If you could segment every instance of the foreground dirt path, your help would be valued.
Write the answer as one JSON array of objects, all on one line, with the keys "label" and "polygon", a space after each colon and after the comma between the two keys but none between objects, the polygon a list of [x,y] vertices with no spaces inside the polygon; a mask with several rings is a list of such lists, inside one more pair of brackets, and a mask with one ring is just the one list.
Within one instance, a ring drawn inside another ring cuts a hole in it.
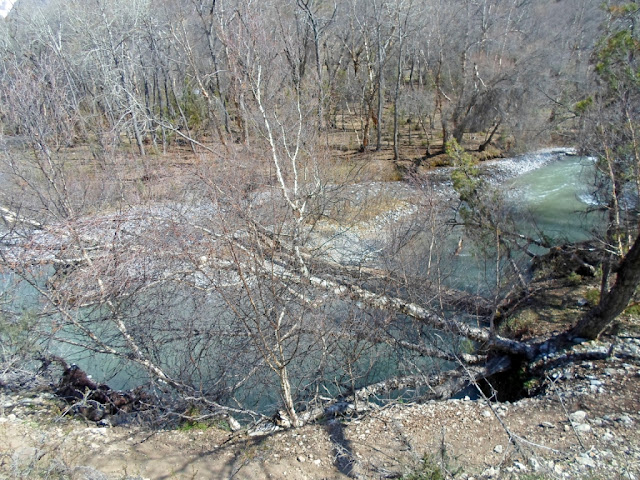
[{"label": "foreground dirt path", "polygon": [[487,403],[483,401],[459,400],[387,407],[356,419],[343,419],[260,437],[229,433],[218,429],[183,431],[150,430],[137,427],[103,428],[58,415],[56,402],[50,395],[22,396],[2,392],[0,415],[0,478],[13,479],[47,478],[97,479],[293,479],[396,478],[415,470],[439,471],[449,478],[583,478],[640,479],[640,367],[634,363],[611,359],[599,361],[585,361],[569,367],[560,367],[551,374],[545,394],[513,403]]}]

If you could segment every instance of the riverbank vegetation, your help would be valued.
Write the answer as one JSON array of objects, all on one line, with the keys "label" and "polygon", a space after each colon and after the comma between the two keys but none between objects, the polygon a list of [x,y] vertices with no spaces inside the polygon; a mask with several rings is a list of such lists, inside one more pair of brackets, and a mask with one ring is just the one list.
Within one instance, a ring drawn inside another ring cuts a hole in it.
[{"label": "riverbank vegetation", "polygon": [[[640,279],[637,213],[640,157],[636,140],[638,80],[637,3],[610,2],[603,7],[586,0],[515,2],[498,0],[390,1],[157,2],[108,0],[31,2],[24,0],[0,26],[1,191],[0,196],[3,339],[28,339],[28,343],[3,342],[4,384],[24,378],[16,367],[62,365],[69,377],[73,362],[100,369],[100,380],[129,388],[143,384],[164,401],[166,415],[181,419],[185,410],[201,412],[203,418],[224,417],[235,430],[236,419],[261,421],[266,429],[296,426],[389,401],[448,398],[499,373],[521,369],[538,373],[561,359],[564,346],[600,335],[631,302]],[[522,325],[509,316],[531,293],[529,262],[562,243],[541,230],[521,227],[526,214],[507,205],[495,184],[487,180],[478,161],[559,143],[595,157],[594,210],[606,210],[606,236],[597,231],[590,246],[561,258],[600,279],[599,302],[569,330],[522,339]],[[95,404],[108,387],[82,379],[65,397]],[[111,407],[90,409],[92,420],[120,412]],[[461,252],[475,259],[473,268],[460,262]]]}]

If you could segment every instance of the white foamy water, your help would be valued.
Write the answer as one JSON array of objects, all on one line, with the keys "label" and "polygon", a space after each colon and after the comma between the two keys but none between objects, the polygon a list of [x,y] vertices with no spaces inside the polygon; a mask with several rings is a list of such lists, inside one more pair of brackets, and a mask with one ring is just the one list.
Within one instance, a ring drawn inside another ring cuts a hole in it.
[{"label": "white foamy water", "polygon": [[577,196],[579,200],[583,203],[588,206],[598,206],[602,205],[602,202],[598,201],[598,199],[592,194],[586,193],[582,193]]},{"label": "white foamy water", "polygon": [[548,163],[556,160],[560,157],[567,155],[576,155],[576,150],[572,148],[553,148],[549,149],[544,149],[510,158],[504,159],[498,159],[485,162],[482,164],[492,171],[496,173],[496,179],[500,181],[509,178],[525,174],[532,171],[540,168]]}]

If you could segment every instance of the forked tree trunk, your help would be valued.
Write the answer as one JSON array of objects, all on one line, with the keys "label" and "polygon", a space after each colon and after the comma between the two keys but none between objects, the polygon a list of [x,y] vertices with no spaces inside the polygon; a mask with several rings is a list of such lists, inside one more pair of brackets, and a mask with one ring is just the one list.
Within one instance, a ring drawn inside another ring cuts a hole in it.
[{"label": "forked tree trunk", "polygon": [[570,332],[570,336],[591,339],[596,339],[618,315],[622,313],[628,305],[640,282],[640,235],[638,235],[633,245],[622,261],[617,271],[617,280],[611,289],[601,297],[599,304],[590,310]]},{"label": "forked tree trunk", "polygon": [[479,146],[478,151],[480,152],[484,152],[491,142],[494,136],[501,124],[502,120],[503,119],[499,119],[494,126],[492,130],[489,135],[483,143]]},{"label": "forked tree trunk", "polygon": [[286,366],[282,366],[277,372],[279,377],[281,389],[281,394],[285,409],[293,427],[303,426],[296,412],[291,390],[291,385],[288,376],[288,372]]}]

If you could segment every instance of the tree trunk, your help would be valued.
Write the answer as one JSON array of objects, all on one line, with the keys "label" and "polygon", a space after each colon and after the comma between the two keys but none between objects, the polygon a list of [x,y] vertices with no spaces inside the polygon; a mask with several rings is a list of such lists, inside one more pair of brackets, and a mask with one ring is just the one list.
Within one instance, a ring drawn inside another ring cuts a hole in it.
[{"label": "tree trunk", "polygon": [[322,66],[320,56],[320,35],[315,19],[312,23],[314,34],[314,44],[316,60],[316,70],[318,86],[318,114],[319,128],[322,132],[326,127],[324,119],[324,107],[323,109],[324,93],[323,85]]},{"label": "tree trunk", "polygon": [[480,152],[484,152],[491,142],[494,136],[501,124],[502,120],[500,120],[502,119],[498,120],[488,137],[479,147],[478,151]]},{"label": "tree trunk", "polygon": [[[400,86],[402,75],[402,57],[403,37],[401,34],[400,40],[396,81],[393,104],[394,106],[393,131],[393,140],[394,160],[399,161],[399,150],[398,146],[399,140],[399,114],[398,109]],[[409,133],[411,130],[411,125],[409,128]]]},{"label": "tree trunk", "polygon": [[292,396],[290,383],[286,366],[282,366],[278,371],[281,389],[281,393],[286,412],[290,419],[292,427],[300,427],[302,424],[297,414]]},{"label": "tree trunk", "polygon": [[615,284],[606,294],[602,296],[599,304],[589,311],[570,332],[570,336],[591,339],[596,339],[617,316],[624,311],[640,283],[640,235],[638,235],[632,247],[622,261],[617,271],[617,278]]}]

